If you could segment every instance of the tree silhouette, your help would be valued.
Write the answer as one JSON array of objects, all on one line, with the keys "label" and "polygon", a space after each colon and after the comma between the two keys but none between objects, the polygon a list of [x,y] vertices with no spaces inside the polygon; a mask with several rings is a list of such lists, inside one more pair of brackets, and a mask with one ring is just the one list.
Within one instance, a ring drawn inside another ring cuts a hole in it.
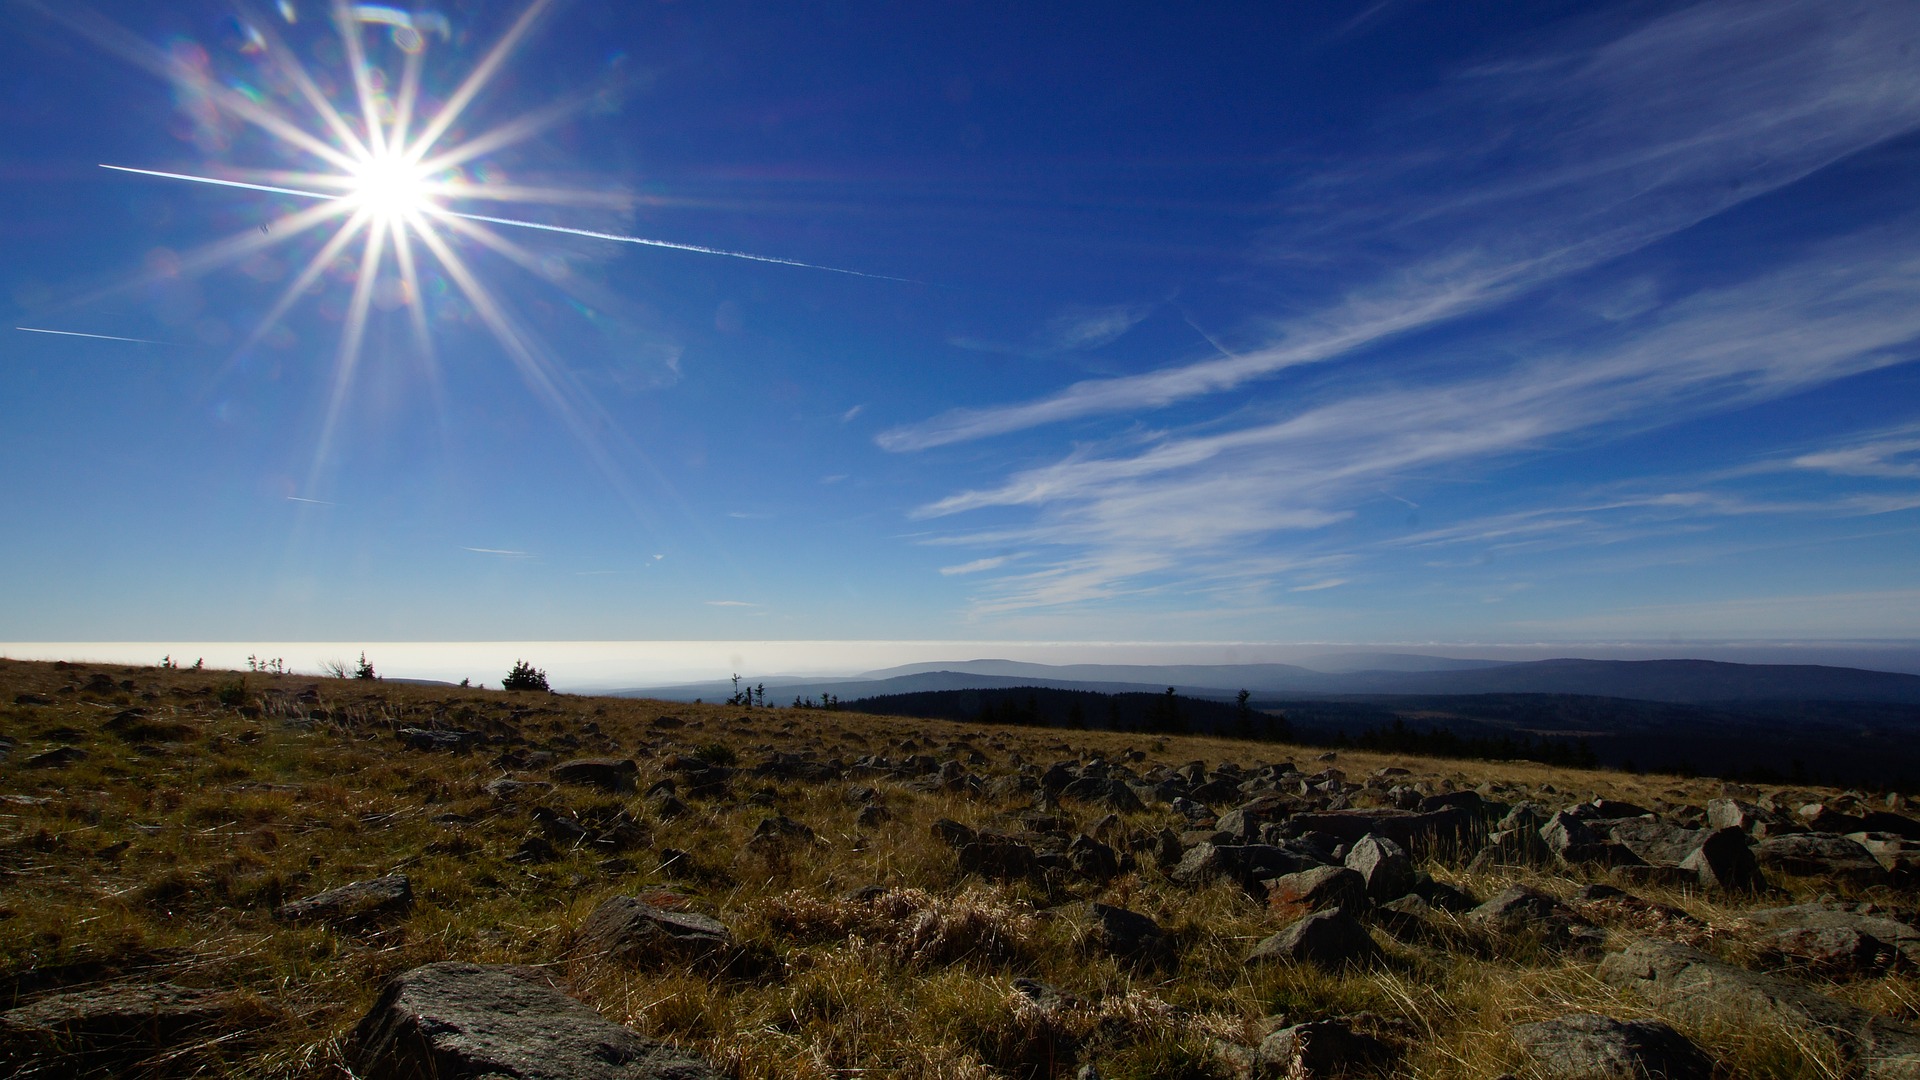
[{"label": "tree silhouette", "polygon": [[551,692],[545,672],[534,668],[526,661],[518,661],[502,682],[502,689],[512,691],[530,691]]}]

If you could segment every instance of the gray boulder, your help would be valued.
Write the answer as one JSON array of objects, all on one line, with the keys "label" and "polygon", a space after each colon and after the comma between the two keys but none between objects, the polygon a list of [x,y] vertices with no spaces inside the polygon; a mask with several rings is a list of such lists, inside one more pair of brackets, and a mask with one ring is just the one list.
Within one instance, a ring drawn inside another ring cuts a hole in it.
[{"label": "gray boulder", "polygon": [[708,958],[726,952],[733,943],[731,932],[718,920],[695,913],[664,910],[629,896],[616,896],[603,901],[581,925],[574,936],[578,953],[634,965]]},{"label": "gray boulder", "polygon": [[1366,879],[1357,871],[1348,867],[1322,866],[1266,880],[1267,903],[1277,909],[1306,908],[1310,909],[1335,908],[1362,909],[1367,906]]},{"label": "gray boulder", "polygon": [[1869,1080],[1913,1080],[1920,1077],[1920,1029],[1888,1020],[1794,982],[1741,968],[1688,947],[1643,939],[1602,959],[1599,976],[1614,986],[1631,989],[1675,1018],[1704,1024],[1738,1022],[1788,1025],[1816,1038],[1830,1038],[1855,1061],[1855,1073]]},{"label": "gray boulder", "polygon": [[1728,892],[1743,892],[1762,887],[1765,883],[1745,833],[1734,827],[1722,827],[1706,833],[1692,852],[1678,864],[1680,868],[1692,872],[1702,887]]},{"label": "gray boulder", "polygon": [[1405,895],[1413,889],[1417,881],[1417,872],[1406,850],[1392,840],[1370,834],[1354,844],[1348,852],[1344,861],[1347,868],[1354,870],[1364,878],[1367,896],[1375,902],[1385,902]]},{"label": "gray boulder", "polygon": [[1765,932],[1763,944],[1788,957],[1799,955],[1819,963],[1822,955],[1843,972],[1884,966],[1898,959],[1920,967],[1920,929],[1890,916],[1829,904],[1810,903],[1748,912],[1746,922]]},{"label": "gray boulder", "polygon": [[1256,945],[1247,958],[1249,964],[1274,962],[1311,963],[1326,968],[1338,968],[1371,962],[1380,956],[1380,950],[1361,923],[1341,909],[1311,913]]},{"label": "gray boulder", "polygon": [[1756,862],[1764,870],[1787,875],[1816,878],[1859,886],[1868,886],[1885,883],[1890,879],[1886,869],[1860,844],[1843,836],[1807,833],[1778,836],[1761,841],[1751,849]]},{"label": "gray boulder", "polygon": [[1652,819],[1634,819],[1613,824],[1609,835],[1648,865],[1679,867],[1705,840],[1708,833]]},{"label": "gray boulder", "polygon": [[339,928],[360,927],[406,914],[411,908],[413,897],[409,878],[403,874],[394,874],[375,879],[343,885],[281,906],[273,913],[278,920],[294,923],[319,923]]},{"label": "gray boulder", "polygon": [[118,1070],[228,1027],[233,998],[225,993],[161,984],[120,984],[54,994],[0,1013],[0,1072],[16,1076],[68,1076],[94,1070]]},{"label": "gray boulder", "polygon": [[1146,808],[1139,797],[1123,780],[1105,777],[1083,776],[1067,783],[1059,792],[1060,797],[1095,804],[1119,813],[1140,812]]},{"label": "gray boulder", "polygon": [[1713,1062],[1690,1041],[1663,1022],[1645,1020],[1624,1022],[1592,1013],[1580,1013],[1514,1027],[1513,1039],[1532,1059],[1543,1080],[1712,1080]]},{"label": "gray boulder", "polygon": [[718,1080],[719,1074],[699,1058],[610,1021],[588,1006],[545,984],[531,969],[436,962],[395,976],[354,1031],[348,1046],[348,1060],[364,1080],[604,1080]]}]

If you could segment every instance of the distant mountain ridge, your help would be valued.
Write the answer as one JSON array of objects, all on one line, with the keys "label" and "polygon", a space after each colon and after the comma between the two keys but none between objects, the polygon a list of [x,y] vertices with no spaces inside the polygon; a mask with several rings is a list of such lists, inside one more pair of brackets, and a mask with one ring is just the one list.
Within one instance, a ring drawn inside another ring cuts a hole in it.
[{"label": "distant mountain ridge", "polygon": [[[1817,665],[1762,665],[1686,659],[1621,661],[1570,658],[1510,663],[1456,661],[1476,665],[1448,670],[1363,670],[1328,672],[1287,664],[1203,665],[1048,665],[993,659],[908,665],[841,679],[749,678],[743,684],[767,683],[769,705],[828,694],[844,700],[890,694],[1032,686],[1112,693],[1162,691],[1169,687],[1193,697],[1232,697],[1240,688],[1264,696],[1319,697],[1398,695],[1567,694],[1677,703],[1836,701],[1920,706],[1920,675]],[[724,700],[733,690],[728,681],[610,691],[616,696]]]}]

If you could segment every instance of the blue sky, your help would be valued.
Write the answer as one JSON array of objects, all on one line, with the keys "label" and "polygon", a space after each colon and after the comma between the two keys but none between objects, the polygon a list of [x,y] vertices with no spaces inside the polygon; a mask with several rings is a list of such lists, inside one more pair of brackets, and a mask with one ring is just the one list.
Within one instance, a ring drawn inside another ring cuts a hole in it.
[{"label": "blue sky", "polygon": [[[1414,3],[1182,6],[813,4],[553,3],[495,54],[525,9],[505,3],[350,9],[345,40],[322,3],[70,5],[0,7],[0,299],[11,307],[0,344],[0,641],[827,639],[1480,642],[1920,639],[1920,64],[1920,7],[1884,2]],[[390,244],[369,278],[364,229],[325,253],[345,216],[299,227],[335,203],[98,168],[107,164],[310,191],[342,170],[268,129],[278,116],[334,150],[367,134],[354,90],[353,48],[392,102],[417,56],[421,130],[492,55],[500,61],[434,150],[473,145],[436,209],[792,261],[807,267],[462,219],[423,225],[471,276],[451,272],[416,234],[411,285]],[[343,119],[331,129],[300,90],[289,56]]]}]

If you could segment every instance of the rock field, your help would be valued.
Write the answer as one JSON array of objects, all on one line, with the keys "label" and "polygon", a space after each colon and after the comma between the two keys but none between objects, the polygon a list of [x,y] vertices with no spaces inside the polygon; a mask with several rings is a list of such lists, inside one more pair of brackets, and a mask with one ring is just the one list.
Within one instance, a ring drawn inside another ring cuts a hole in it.
[{"label": "rock field", "polygon": [[1902,796],[1311,751],[1274,744],[897,721],[812,710],[759,710],[169,671],[0,662],[0,991],[0,1069],[14,1075],[696,1078],[727,1076],[1210,1077],[1434,1076],[1551,1078],[1920,1077],[1920,823]]}]

